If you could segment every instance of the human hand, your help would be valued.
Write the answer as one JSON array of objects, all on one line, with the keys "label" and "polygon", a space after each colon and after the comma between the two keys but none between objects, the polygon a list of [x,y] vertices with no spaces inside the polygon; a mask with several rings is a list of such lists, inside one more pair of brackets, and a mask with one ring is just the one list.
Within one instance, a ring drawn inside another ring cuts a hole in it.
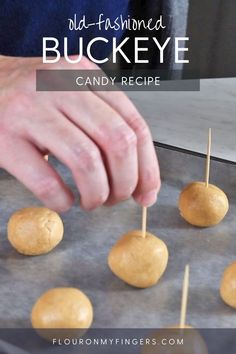
[{"label": "human hand", "polygon": [[[72,193],[52,166],[42,157],[49,152],[56,157],[70,169],[81,196],[81,205],[85,210],[90,210],[104,204],[111,205],[127,199],[132,196],[141,205],[148,206],[155,203],[160,186],[159,168],[150,132],[144,120],[131,102],[123,92],[94,92],[90,91],[70,92],[36,92],[36,69],[71,69],[70,65],[63,59],[57,64],[42,64],[42,58],[17,58],[0,56],[0,166],[13,175],[38,197],[46,206],[60,212],[68,210],[71,206],[74,200]],[[73,69],[94,69],[94,65],[85,57]]]}]

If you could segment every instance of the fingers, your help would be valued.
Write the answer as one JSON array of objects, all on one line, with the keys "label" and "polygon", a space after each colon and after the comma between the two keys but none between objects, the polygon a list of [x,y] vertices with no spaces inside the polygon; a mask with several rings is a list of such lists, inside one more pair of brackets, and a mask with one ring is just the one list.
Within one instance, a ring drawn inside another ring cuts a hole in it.
[{"label": "fingers", "polygon": [[[110,194],[107,202],[112,204],[129,198],[133,193],[136,188],[138,179],[137,139],[134,132],[121,116],[107,104],[91,92],[81,92],[79,103],[76,95],[71,95],[66,102],[62,101],[59,108],[68,117],[96,144],[101,151],[104,159],[110,187]],[[78,105],[80,108],[80,114],[78,114]]]},{"label": "fingers", "polygon": [[51,123],[45,119],[45,123],[34,128],[30,133],[34,138],[36,144],[41,144],[51,152],[55,156],[66,165],[68,166],[72,173],[75,181],[80,193],[81,199],[81,206],[87,210],[91,210],[105,203],[109,195],[109,187],[107,175],[99,148],[94,143],[91,139],[66,118],[58,112],[50,112],[56,118],[53,125],[53,130],[50,126]]},{"label": "fingers", "polygon": [[97,95],[115,109],[118,113],[127,123],[136,135],[137,139],[138,169],[138,183],[133,195],[134,199],[140,204],[144,206],[149,206],[155,203],[161,185],[159,167],[157,158],[150,131],[146,123],[131,101],[127,97],[123,92],[102,92],[100,91],[95,93]]},{"label": "fingers", "polygon": [[73,205],[73,195],[53,168],[45,161],[43,157],[36,149],[33,145],[28,142],[15,137],[4,142],[1,151],[7,151],[6,155],[3,153],[1,157],[2,163],[7,171],[14,176],[20,181],[44,203],[47,207],[60,212],[66,211]]},{"label": "fingers", "polygon": [[[134,199],[140,204],[144,206],[150,206],[156,202],[158,192],[159,192],[161,184],[159,166],[150,131],[146,123],[134,105],[124,93],[120,91],[113,92],[111,91],[93,91],[93,92],[116,111],[125,121],[133,131],[137,138],[138,173],[138,181],[136,189],[133,195]],[[82,63],[86,69],[90,69],[99,70],[99,67],[85,58]]]},{"label": "fingers", "polygon": [[[22,59],[20,63],[27,73],[21,77],[17,62],[13,68],[18,73],[17,82],[11,81],[6,85],[7,91],[3,98],[3,103],[1,107],[1,127],[8,139],[0,140],[0,150],[7,153],[1,158],[2,165],[23,183],[40,199],[50,208],[60,211],[68,210],[74,200],[70,191],[65,185],[59,176],[43,157],[43,152],[51,153],[57,157],[70,168],[80,192],[82,206],[86,209],[92,209],[106,202],[112,204],[127,199],[132,195],[141,205],[149,205],[155,202],[160,185],[159,169],[149,129],[139,113],[125,95],[120,92],[81,92],[35,93],[32,89],[31,75],[39,65],[38,59],[32,62],[27,59]],[[88,60],[84,58],[78,67],[88,69],[93,68]]]}]

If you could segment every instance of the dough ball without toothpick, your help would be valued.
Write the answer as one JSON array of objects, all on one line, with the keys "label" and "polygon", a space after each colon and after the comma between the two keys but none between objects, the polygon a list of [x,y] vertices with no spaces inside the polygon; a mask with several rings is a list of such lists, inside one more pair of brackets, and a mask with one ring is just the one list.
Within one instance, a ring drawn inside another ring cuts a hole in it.
[{"label": "dough ball without toothpick", "polygon": [[[93,307],[88,297],[81,291],[75,288],[55,288],[47,291],[39,298],[33,307],[31,314],[31,319],[32,327],[36,329],[39,335],[47,339],[50,339],[58,336],[73,337],[73,329],[87,329],[91,326],[93,319]],[[84,334],[85,331],[81,331],[80,334]],[[44,331],[48,329],[53,331]],[[66,330],[61,332],[60,330]]]},{"label": "dough ball without toothpick", "polygon": [[111,270],[114,274],[125,282],[135,287],[142,288],[150,287],[156,284],[166,269],[168,261],[168,250],[166,244],[160,239],[148,232],[146,234],[146,238],[142,237],[142,230],[136,230],[127,233],[114,245],[109,254],[108,259],[108,264]]},{"label": "dough ball without toothpick", "polygon": [[56,212],[44,207],[31,207],[29,208],[24,208],[14,213],[10,218],[8,224],[8,238],[11,244],[19,253],[30,256],[43,254],[49,252],[59,244],[63,237],[64,228],[63,227],[63,223],[60,217]]},{"label": "dough ball without toothpick", "polygon": [[236,309],[236,262],[234,262],[228,266],[225,270],[223,276],[221,280],[220,290],[220,294],[223,301],[228,305]]},{"label": "dough ball without toothpick", "polygon": [[215,185],[209,184],[207,188],[204,182],[193,182],[185,187],[182,191],[179,198],[179,208],[181,216],[189,223],[195,226],[202,227],[206,227],[213,226],[221,222],[227,213],[229,208],[228,198],[224,192]]}]

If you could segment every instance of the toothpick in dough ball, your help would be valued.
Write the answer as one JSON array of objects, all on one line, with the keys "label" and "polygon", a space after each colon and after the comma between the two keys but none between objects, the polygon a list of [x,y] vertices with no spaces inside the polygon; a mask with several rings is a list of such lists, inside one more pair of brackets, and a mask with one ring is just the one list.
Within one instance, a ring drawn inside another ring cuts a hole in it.
[{"label": "toothpick in dough ball", "polygon": [[32,207],[28,208],[24,208],[14,213],[10,218],[8,224],[8,238],[11,244],[19,253],[30,256],[39,255],[50,252],[53,249],[59,244],[63,237],[64,228],[63,227],[63,223],[60,217],[56,212],[44,207]]},{"label": "toothpick in dough ball", "polygon": [[[39,335],[47,339],[59,337],[60,338],[65,336],[66,338],[74,335],[75,332],[69,330],[78,329],[87,329],[91,326],[93,319],[93,307],[88,297],[80,290],[76,288],[63,288],[53,288],[42,294],[33,307],[31,314],[31,319],[32,327],[36,329]],[[80,331],[79,334],[83,335],[85,331]]]},{"label": "toothpick in dough ball", "polygon": [[148,232],[146,234],[146,238],[142,237],[142,230],[136,230],[127,233],[114,245],[109,254],[108,259],[108,264],[111,270],[114,274],[125,282],[132,286],[140,288],[146,288],[155,285],[163,274],[167,266],[168,260],[168,250],[166,244],[160,239]]},{"label": "toothpick in dough ball", "polygon": [[195,226],[202,227],[206,227],[213,226],[221,222],[227,213],[229,208],[228,199],[226,195],[221,189],[214,185],[210,184],[207,187],[204,182],[193,182],[185,187],[182,191],[179,198],[179,208],[181,216],[189,223]]},{"label": "toothpick in dough ball", "polygon": [[225,270],[223,274],[223,276],[221,280],[220,290],[220,294],[223,301],[228,305],[235,309],[236,309],[236,262],[234,262],[228,266]]}]

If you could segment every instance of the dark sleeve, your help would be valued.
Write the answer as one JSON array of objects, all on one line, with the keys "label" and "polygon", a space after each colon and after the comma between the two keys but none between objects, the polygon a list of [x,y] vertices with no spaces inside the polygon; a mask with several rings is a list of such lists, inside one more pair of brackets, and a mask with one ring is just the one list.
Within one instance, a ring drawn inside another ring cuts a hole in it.
[{"label": "dark sleeve", "polygon": [[[143,29],[139,31],[131,31],[124,36],[132,37],[130,41],[127,45],[125,49],[127,54],[129,58],[134,59],[134,45],[130,45],[134,43],[134,37],[148,37],[155,36],[160,43],[164,43],[167,37],[169,37],[172,31],[174,25],[173,20],[172,7],[169,0],[131,0],[131,13],[133,18],[148,21],[151,17],[155,22],[159,19],[162,14],[163,18],[163,22],[167,29],[151,33],[150,31]],[[159,54],[158,50],[154,41],[150,40],[147,44],[148,50],[148,54],[149,64],[134,64],[134,62],[127,64],[124,60],[120,59],[121,69],[141,70],[154,69],[160,69],[170,71],[172,64],[172,53],[171,46],[168,46],[165,51],[165,62],[162,64],[160,64],[159,59]]]}]

